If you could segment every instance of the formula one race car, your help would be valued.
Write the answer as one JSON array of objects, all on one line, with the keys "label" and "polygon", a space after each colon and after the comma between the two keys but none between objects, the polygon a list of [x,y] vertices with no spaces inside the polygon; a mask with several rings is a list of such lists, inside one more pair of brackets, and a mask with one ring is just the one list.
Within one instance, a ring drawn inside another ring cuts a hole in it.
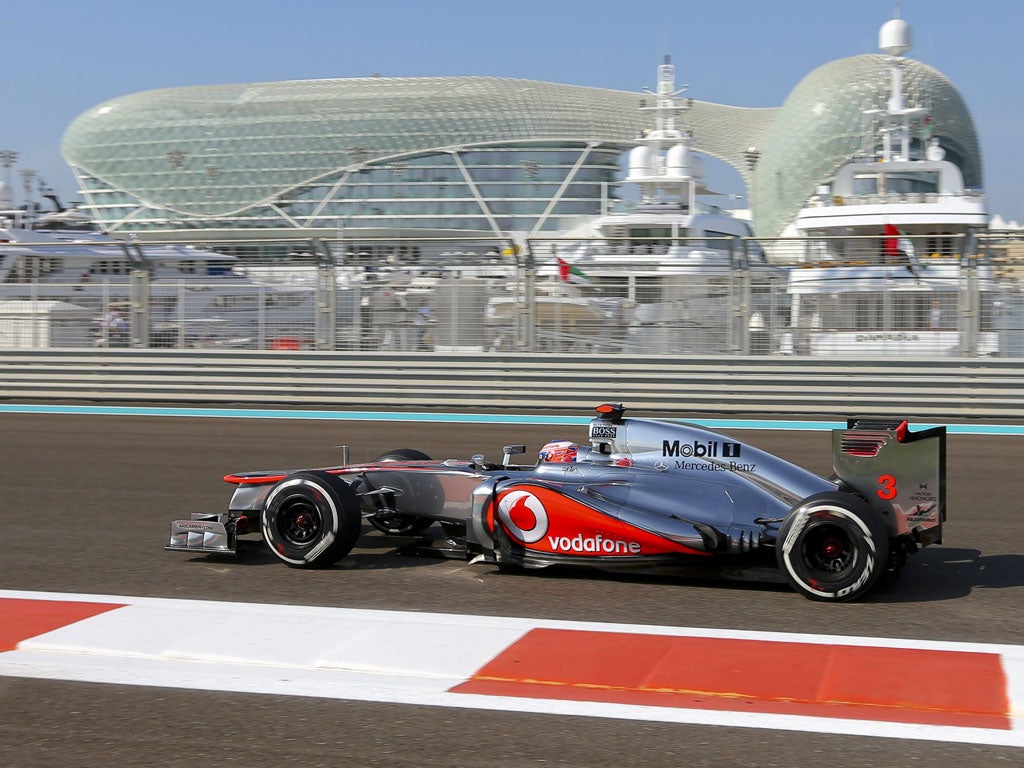
[{"label": "formula one race car", "polygon": [[237,486],[225,514],[198,514],[172,523],[168,550],[233,554],[240,534],[261,534],[272,552],[287,565],[299,568],[327,567],[347,555],[361,534],[363,519],[384,534],[418,536],[435,523],[445,532],[446,552],[477,562],[533,568],[564,564],[620,569],[783,580],[811,600],[850,601],[867,593],[883,573],[900,569],[909,554],[940,539],[945,518],[945,427],[911,431],[905,420],[853,419],[832,434],[834,475],[827,479],[733,438],[694,424],[625,417],[622,405],[603,404],[589,425],[590,447],[559,440],[546,445],[535,464],[515,465],[512,458],[525,452],[525,445],[506,445],[501,463],[487,463],[483,456],[437,461],[414,449],[394,450],[369,463],[311,470],[231,474],[223,479]]}]

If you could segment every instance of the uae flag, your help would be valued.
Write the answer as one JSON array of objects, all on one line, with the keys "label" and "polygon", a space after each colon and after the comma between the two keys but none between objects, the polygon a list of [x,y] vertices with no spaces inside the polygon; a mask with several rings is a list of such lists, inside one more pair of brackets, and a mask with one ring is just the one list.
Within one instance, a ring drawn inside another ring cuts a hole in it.
[{"label": "uae flag", "polygon": [[915,250],[912,242],[906,234],[890,223],[884,225],[884,252],[887,258],[897,260],[902,256],[907,262],[908,269],[916,275],[920,267],[916,257]]},{"label": "uae flag", "polygon": [[931,137],[934,126],[934,121],[932,115],[925,116],[922,126],[921,135],[923,139],[927,139]]},{"label": "uae flag", "polygon": [[556,257],[559,270],[560,279],[564,282],[575,284],[592,284],[592,279],[577,267],[562,259]]}]

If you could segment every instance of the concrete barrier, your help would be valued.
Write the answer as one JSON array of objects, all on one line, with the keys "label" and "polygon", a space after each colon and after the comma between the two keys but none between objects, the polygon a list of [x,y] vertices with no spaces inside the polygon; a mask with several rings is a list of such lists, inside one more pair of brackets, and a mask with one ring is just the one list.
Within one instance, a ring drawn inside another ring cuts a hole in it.
[{"label": "concrete barrier", "polygon": [[1014,420],[1024,418],[1024,367],[1019,360],[992,358],[943,358],[935,360],[873,360],[832,358],[627,356],[575,355],[342,352],[224,350],[220,351],[108,349],[98,350],[8,350],[0,350],[0,398],[10,401],[68,401],[168,403],[210,405],[240,403],[354,409],[531,410],[587,411],[601,401],[622,401],[635,410],[677,416],[692,414],[777,414],[831,417],[860,414],[895,415],[924,419],[983,417]]}]

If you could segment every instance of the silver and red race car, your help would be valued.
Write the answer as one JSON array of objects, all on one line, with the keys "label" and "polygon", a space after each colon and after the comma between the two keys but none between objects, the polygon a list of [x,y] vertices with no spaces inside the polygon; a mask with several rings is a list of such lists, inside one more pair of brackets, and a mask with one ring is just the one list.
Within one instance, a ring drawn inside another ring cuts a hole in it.
[{"label": "silver and red race car", "polygon": [[364,520],[383,534],[411,537],[426,547],[425,531],[436,524],[443,533],[433,550],[477,562],[533,568],[561,565],[786,581],[810,600],[850,601],[867,594],[884,573],[898,570],[911,552],[940,541],[946,513],[945,427],[912,431],[905,420],[850,419],[846,428],[832,431],[834,476],[825,478],[725,434],[690,423],[626,417],[621,404],[602,404],[588,426],[589,447],[561,440],[547,444],[534,464],[513,464],[526,446],[506,445],[500,464],[483,458],[433,460],[416,449],[393,450],[370,463],[297,471],[236,473],[224,478],[236,486],[226,514],[197,514],[171,523],[169,550],[234,554],[240,536],[260,533],[271,551],[287,565],[299,568],[329,567],[345,556],[361,536]]}]

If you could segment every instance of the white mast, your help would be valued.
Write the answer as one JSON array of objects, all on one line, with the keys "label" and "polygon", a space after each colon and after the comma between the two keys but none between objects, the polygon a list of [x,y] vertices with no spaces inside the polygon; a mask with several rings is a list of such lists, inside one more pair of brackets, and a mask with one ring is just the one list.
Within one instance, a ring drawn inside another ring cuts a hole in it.
[{"label": "white mast", "polygon": [[690,108],[691,100],[678,99],[679,95],[687,91],[687,86],[675,89],[675,68],[667,55],[658,69],[657,91],[645,90],[655,96],[654,107],[642,105],[640,110],[654,112],[655,127],[638,137],[639,145],[629,152],[629,169],[626,182],[636,184],[640,190],[642,202],[648,204],[665,203],[662,193],[672,196],[677,201],[684,199],[689,212],[695,212],[696,186],[703,176],[703,164],[701,158],[691,149],[692,134],[676,127],[676,117]]},{"label": "white mast", "polygon": [[925,107],[907,107],[903,91],[903,70],[906,60],[903,55],[912,48],[912,35],[910,26],[905,20],[898,18],[898,6],[897,16],[883,24],[879,32],[879,47],[882,52],[890,57],[890,95],[885,110],[867,110],[865,114],[882,116],[883,122],[881,128],[883,146],[881,160],[885,162],[910,160],[910,144],[911,138],[910,119],[928,113]]}]

